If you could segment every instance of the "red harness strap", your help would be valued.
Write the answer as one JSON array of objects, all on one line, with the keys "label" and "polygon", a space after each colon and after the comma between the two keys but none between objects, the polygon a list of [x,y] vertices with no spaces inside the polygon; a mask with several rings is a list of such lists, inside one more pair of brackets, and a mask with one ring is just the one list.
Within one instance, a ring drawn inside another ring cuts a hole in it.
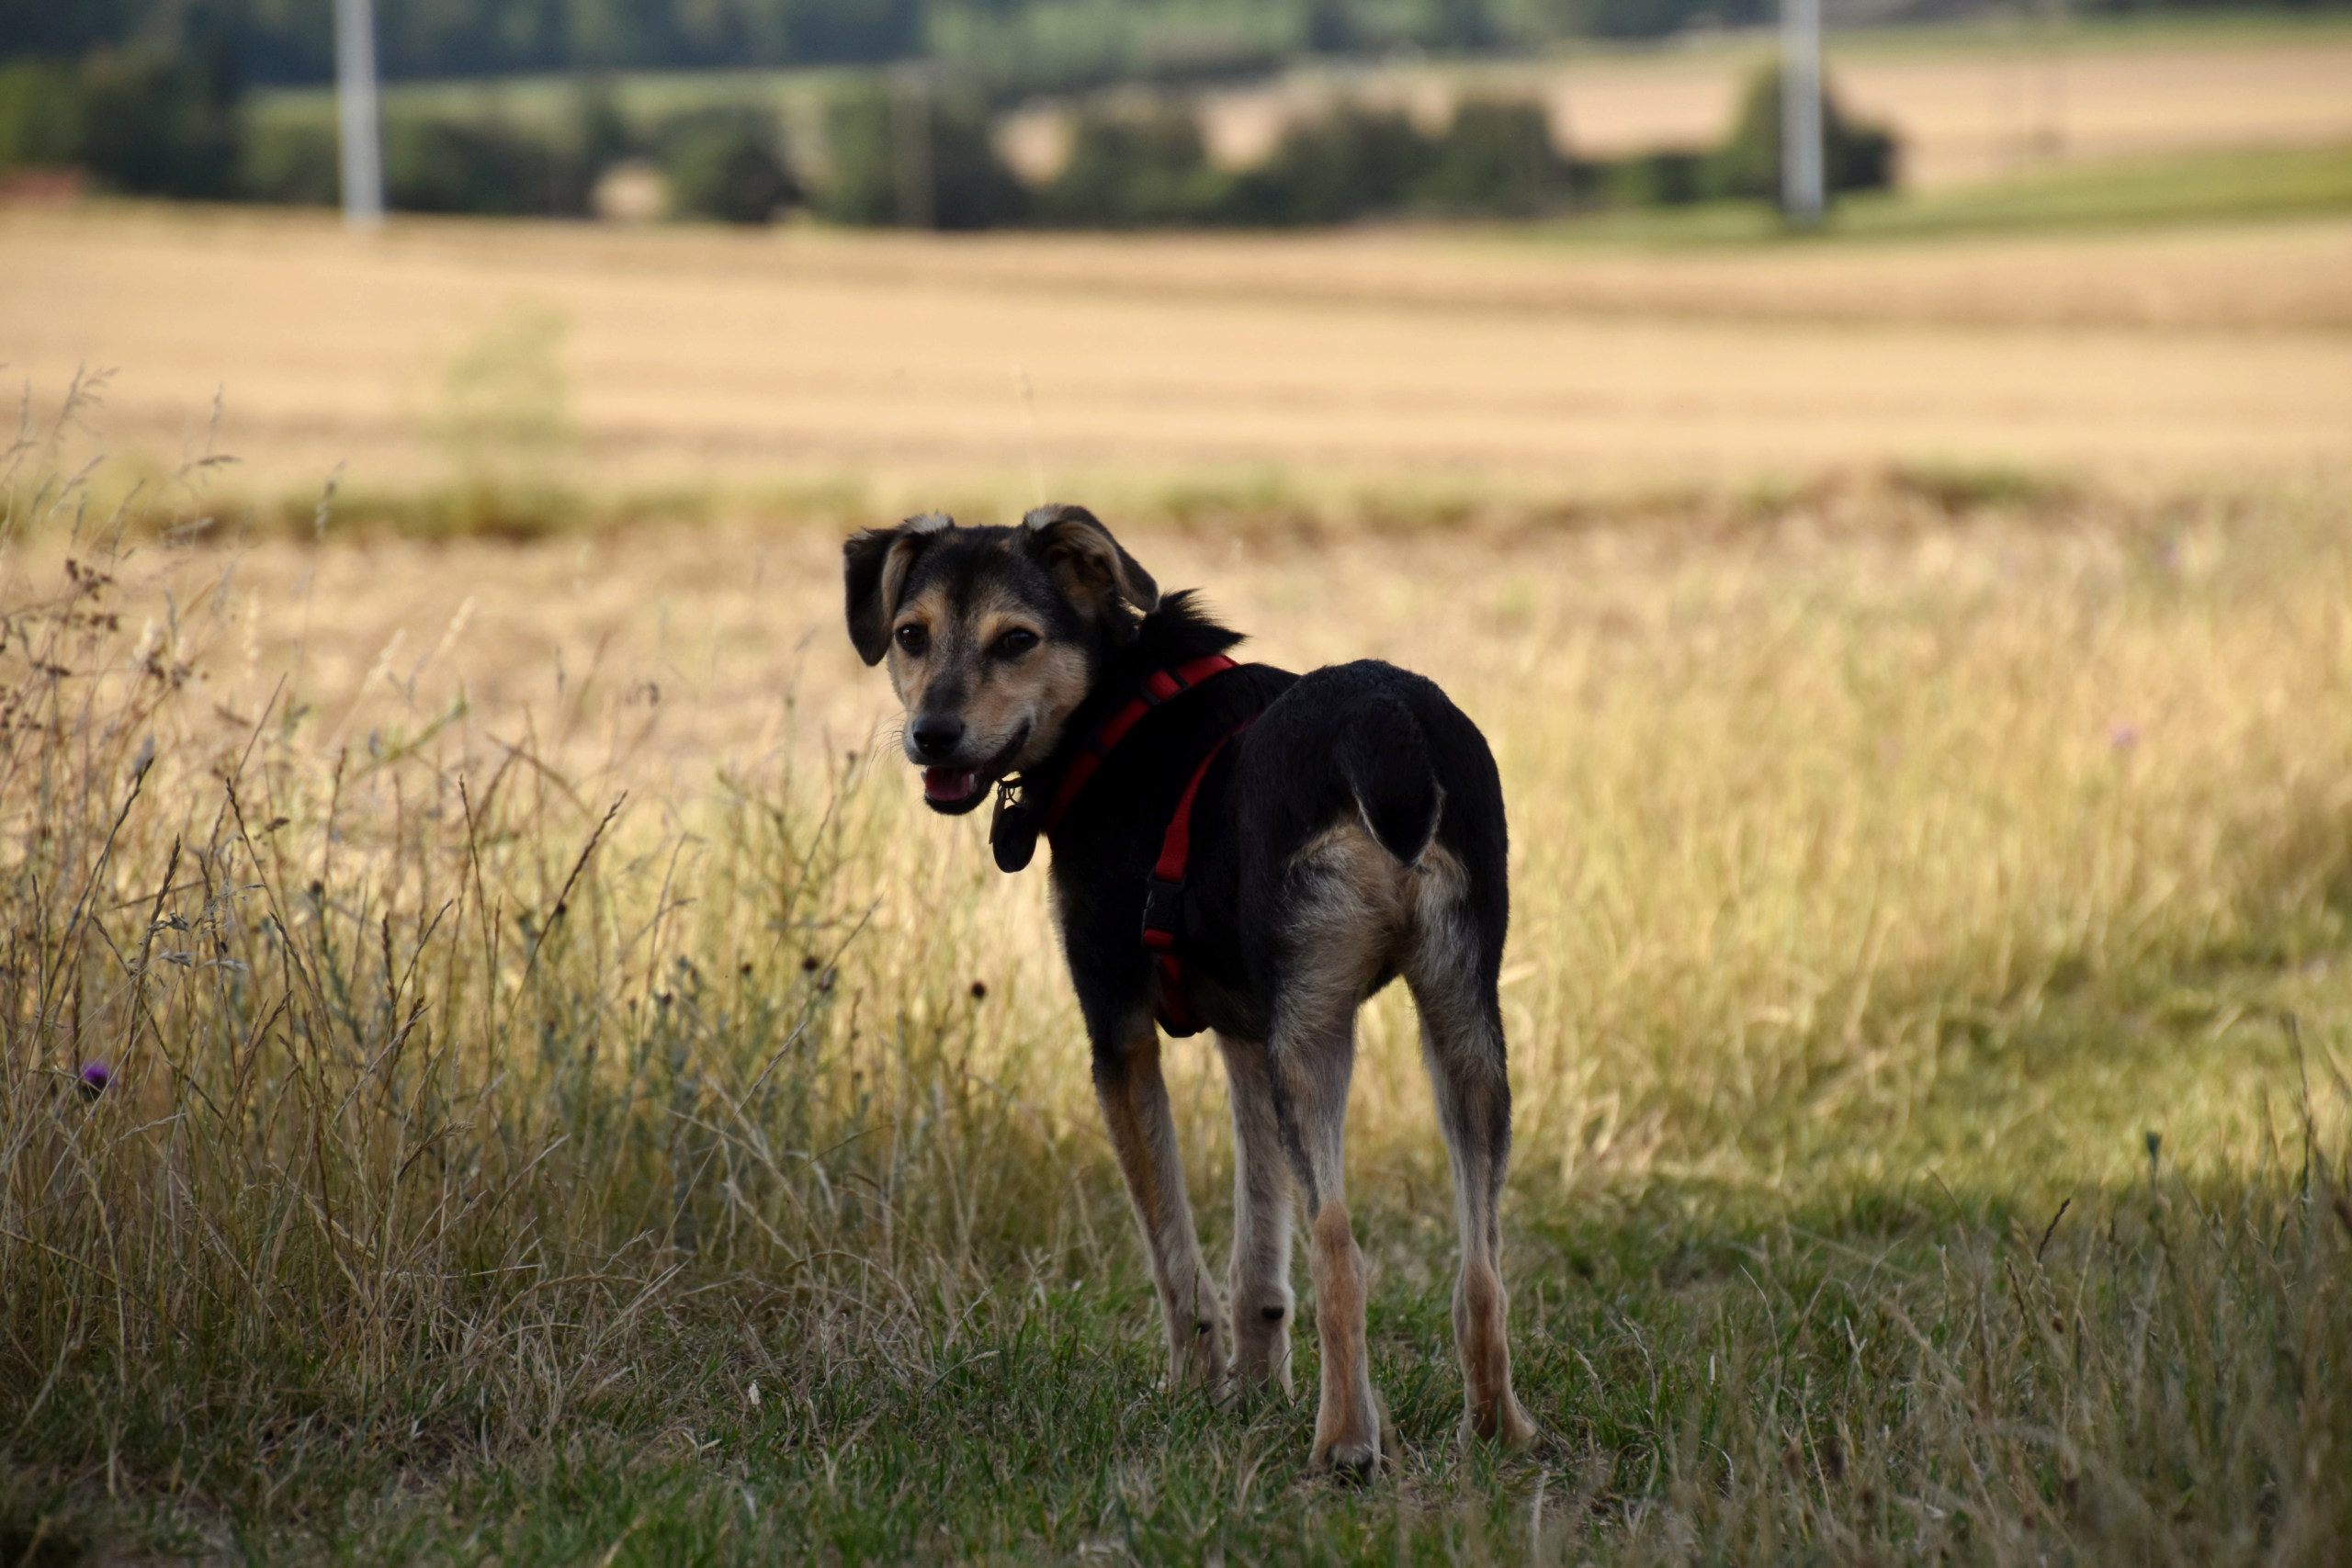
[{"label": "red harness strap", "polygon": [[1155,956],[1162,987],[1157,1018],[1170,1036],[1181,1038],[1199,1033],[1204,1026],[1189,1004],[1185,992],[1182,940],[1182,897],[1191,846],[1191,818],[1196,797],[1208,771],[1228,743],[1255,719],[1254,714],[1217,741],[1194,770],[1173,812],[1148,889],[1141,940]]},{"label": "red harness strap", "polygon": [[1042,819],[1040,830],[1049,837],[1114,746],[1153,708],[1211,676],[1237,667],[1237,661],[1220,653],[1197,658],[1176,667],[1154,671],[1146,681],[1142,691],[1092,734],[1061,782]]},{"label": "red harness strap", "polygon": [[[1192,844],[1191,820],[1195,800],[1207,773],[1227,744],[1256,717],[1254,713],[1218,740],[1195,768],[1175,808],[1148,888],[1141,939],[1159,967],[1161,995],[1157,1020],[1172,1037],[1199,1033],[1204,1025],[1189,1006],[1184,988],[1185,971],[1182,954],[1182,896]],[[1057,789],[1041,819],[1039,831],[1050,836],[1112,750],[1151,709],[1213,676],[1238,667],[1236,660],[1212,653],[1148,676],[1141,691],[1090,737]]]}]

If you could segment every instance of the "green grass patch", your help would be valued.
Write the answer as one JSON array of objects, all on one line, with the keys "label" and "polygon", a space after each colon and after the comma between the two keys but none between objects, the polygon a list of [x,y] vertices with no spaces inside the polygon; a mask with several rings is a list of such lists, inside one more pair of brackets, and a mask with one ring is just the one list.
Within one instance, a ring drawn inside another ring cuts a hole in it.
[{"label": "green grass patch", "polygon": [[[865,76],[854,68],[825,67],[790,70],[634,71],[607,73],[537,73],[498,77],[387,83],[380,94],[386,113],[469,120],[496,119],[544,133],[570,130],[577,116],[583,87],[609,94],[611,102],[634,122],[649,123],[716,107],[755,105],[783,112],[819,111],[831,95]],[[333,128],[335,111],[333,89],[319,87],[262,87],[250,94],[245,110],[260,127]]]},{"label": "green grass patch", "polygon": [[1855,240],[1921,240],[2111,229],[2151,228],[2343,215],[2352,211],[2352,145],[2314,148],[2250,149],[2057,165],[2011,178],[1925,193],[1860,194],[1840,199],[1818,232],[1792,231],[1770,205],[1749,202],[1707,202],[1683,207],[1606,209],[1543,224],[1532,232],[1546,240],[1646,246],[1706,247]]},{"label": "green grass patch", "polygon": [[1928,238],[1964,233],[2181,224],[2352,212],[2352,145],[2317,148],[2250,149],[2057,167],[2000,182],[1909,197],[1859,197],[1843,205],[1835,218],[1838,231],[1862,237]]}]

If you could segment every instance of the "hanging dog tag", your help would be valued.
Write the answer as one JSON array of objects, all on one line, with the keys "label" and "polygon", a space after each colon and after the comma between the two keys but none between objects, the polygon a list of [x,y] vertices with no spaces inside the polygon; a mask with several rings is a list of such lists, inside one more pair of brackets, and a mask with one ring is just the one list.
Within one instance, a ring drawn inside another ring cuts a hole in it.
[{"label": "hanging dog tag", "polygon": [[1028,804],[1021,792],[1010,781],[1001,781],[989,834],[994,859],[1001,871],[1011,874],[1025,869],[1034,857],[1040,829],[1039,813]]}]

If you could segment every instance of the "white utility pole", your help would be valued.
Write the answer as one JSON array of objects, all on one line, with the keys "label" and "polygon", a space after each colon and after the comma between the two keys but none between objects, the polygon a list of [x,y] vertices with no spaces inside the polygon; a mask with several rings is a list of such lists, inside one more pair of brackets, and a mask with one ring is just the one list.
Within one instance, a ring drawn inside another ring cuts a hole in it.
[{"label": "white utility pole", "polygon": [[384,191],[379,143],[379,128],[371,0],[334,0],[336,57],[340,136],[342,201],[347,229],[368,231],[380,226],[384,216]]},{"label": "white utility pole", "polygon": [[1820,0],[1781,0],[1782,38],[1781,41],[1782,207],[1791,222],[1811,227],[1820,221],[1825,209],[1824,136],[1821,82]]}]

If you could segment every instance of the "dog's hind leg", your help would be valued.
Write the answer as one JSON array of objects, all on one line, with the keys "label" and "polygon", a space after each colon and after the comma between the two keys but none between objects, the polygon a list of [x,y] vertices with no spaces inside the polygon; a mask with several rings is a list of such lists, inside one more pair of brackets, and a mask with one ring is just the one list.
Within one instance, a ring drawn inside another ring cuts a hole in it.
[{"label": "dog's hind leg", "polygon": [[1280,1134],[1306,1208],[1321,1366],[1319,1407],[1310,1464],[1360,1477],[1370,1476],[1380,1464],[1381,1416],[1369,1375],[1365,1326],[1368,1270],[1353,1236],[1344,1197],[1344,1126],[1353,1054],[1355,1012],[1387,963],[1405,919],[1400,867],[1363,827],[1351,821],[1332,829],[1291,862],[1283,959],[1277,982],[1269,1056]]},{"label": "dog's hind leg", "polygon": [[1510,1100],[1504,1038],[1494,976],[1497,964],[1465,908],[1461,866],[1442,851],[1435,851],[1419,870],[1415,942],[1405,972],[1420,1014],[1422,1045],[1453,1171],[1462,1256],[1452,1310],[1465,1383],[1465,1431],[1515,1447],[1532,1438],[1534,1429],[1512,1393],[1508,1332],[1508,1301],[1500,1275],[1499,1200],[1510,1147]]},{"label": "dog's hind leg", "polygon": [[1227,1284],[1232,1320],[1234,1374],[1243,1388],[1274,1383],[1286,1395],[1292,1391],[1289,1326],[1295,1305],[1290,1282],[1292,1181],[1281,1141],[1266,1046],[1219,1033],[1216,1038],[1227,1070],[1235,1130],[1234,1234]]},{"label": "dog's hind leg", "polygon": [[1148,1017],[1130,1024],[1122,1042],[1098,1043],[1093,1058],[1098,1098],[1146,1246],[1168,1337],[1171,1385],[1199,1383],[1218,1393],[1227,1386],[1227,1363],[1219,1335],[1220,1304],[1203,1258],[1188,1199],[1169,1098],[1161,1071],[1159,1039]]},{"label": "dog's hind leg", "polygon": [[1336,1020],[1327,1015],[1307,1027],[1278,1025],[1271,1054],[1283,1135],[1305,1204],[1309,1226],[1309,1254],[1320,1355],[1319,1404],[1309,1467],[1366,1479],[1377,1471],[1381,1456],[1379,1408],[1370,1379],[1366,1339],[1367,1266],[1353,1236],[1345,1200],[1343,1145],[1345,1112],[1354,1050],[1352,999]]}]

